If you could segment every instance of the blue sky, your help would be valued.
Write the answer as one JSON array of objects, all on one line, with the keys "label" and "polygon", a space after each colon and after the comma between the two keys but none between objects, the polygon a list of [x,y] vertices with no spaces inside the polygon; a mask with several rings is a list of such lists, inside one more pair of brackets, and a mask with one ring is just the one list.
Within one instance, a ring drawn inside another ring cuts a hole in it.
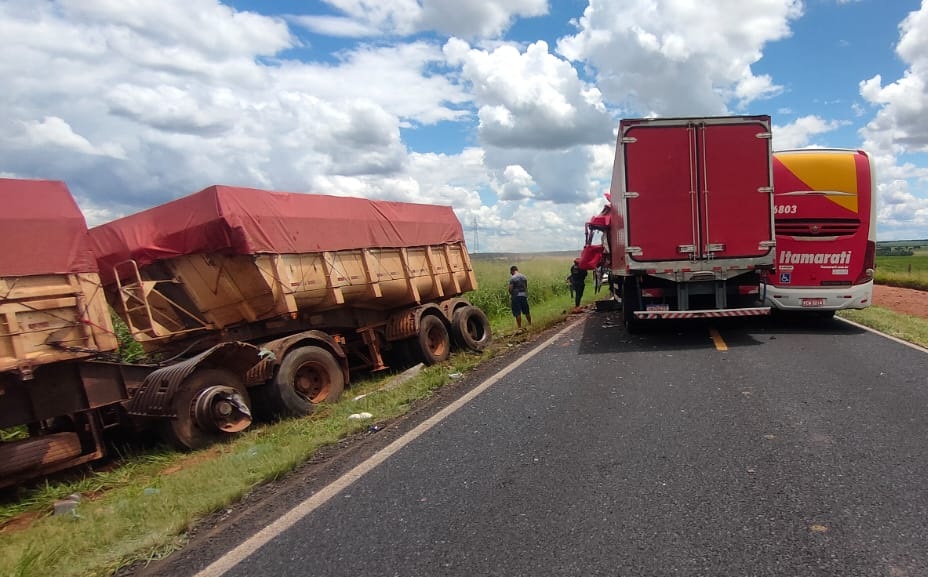
[{"label": "blue sky", "polygon": [[451,205],[463,223],[471,251],[574,250],[582,244],[583,222],[600,209],[611,177],[616,125],[621,117],[768,114],[773,118],[775,148],[833,147],[866,149],[877,161],[879,240],[928,239],[928,21],[928,8],[916,1],[854,0],[482,0],[476,3],[459,0],[160,0],[6,0],[0,1],[0,34],[5,40],[0,100],[5,136],[0,142],[0,176],[61,179],[69,185],[91,226],[218,184]]}]

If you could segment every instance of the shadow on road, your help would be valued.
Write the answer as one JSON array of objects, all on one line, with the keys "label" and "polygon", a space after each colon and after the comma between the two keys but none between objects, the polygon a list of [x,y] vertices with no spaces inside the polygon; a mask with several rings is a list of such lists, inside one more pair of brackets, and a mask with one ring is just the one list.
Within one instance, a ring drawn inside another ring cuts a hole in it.
[{"label": "shadow on road", "polygon": [[714,350],[719,342],[713,339],[712,329],[716,332],[716,338],[730,349],[734,348],[761,345],[770,338],[792,334],[812,334],[849,335],[863,333],[863,329],[836,319],[809,315],[777,314],[767,317],[754,317],[711,319],[693,319],[645,322],[638,333],[629,334],[623,324],[621,311],[596,311],[585,320],[579,354],[598,354],[630,352],[705,349]]}]

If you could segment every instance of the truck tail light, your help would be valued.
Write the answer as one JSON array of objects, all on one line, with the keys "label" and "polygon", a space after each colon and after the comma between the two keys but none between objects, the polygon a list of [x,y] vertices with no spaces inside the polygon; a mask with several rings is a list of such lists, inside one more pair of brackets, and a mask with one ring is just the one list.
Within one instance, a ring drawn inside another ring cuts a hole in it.
[{"label": "truck tail light", "polygon": [[862,273],[860,275],[856,280],[854,284],[861,284],[872,281],[874,276],[875,260],[875,241],[868,241],[864,257]]}]

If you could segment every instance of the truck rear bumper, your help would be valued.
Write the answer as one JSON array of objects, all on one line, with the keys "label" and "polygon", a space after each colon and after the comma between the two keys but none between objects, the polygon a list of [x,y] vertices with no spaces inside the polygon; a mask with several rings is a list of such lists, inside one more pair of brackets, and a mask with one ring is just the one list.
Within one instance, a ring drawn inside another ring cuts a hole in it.
[{"label": "truck rear bumper", "polygon": [[843,287],[780,287],[767,285],[766,291],[762,285],[761,292],[766,294],[765,304],[781,310],[796,311],[832,311],[848,309],[862,309],[871,305],[872,301],[873,285],[872,281],[863,284]]},{"label": "truck rear bumper", "polygon": [[771,307],[756,307],[729,309],[692,310],[682,311],[635,311],[634,314],[637,319],[680,319],[703,318],[741,317],[770,315]]}]

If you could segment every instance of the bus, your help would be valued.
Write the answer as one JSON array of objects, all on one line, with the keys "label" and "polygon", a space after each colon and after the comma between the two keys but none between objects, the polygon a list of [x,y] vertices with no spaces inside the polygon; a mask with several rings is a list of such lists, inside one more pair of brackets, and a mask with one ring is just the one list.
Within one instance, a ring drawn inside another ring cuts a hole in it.
[{"label": "bus", "polygon": [[765,302],[776,310],[813,312],[831,317],[838,310],[867,308],[872,302],[875,250],[876,189],[873,164],[870,155],[860,150],[834,149],[803,149],[774,152],[773,164],[776,246],[776,263],[762,287]]}]

